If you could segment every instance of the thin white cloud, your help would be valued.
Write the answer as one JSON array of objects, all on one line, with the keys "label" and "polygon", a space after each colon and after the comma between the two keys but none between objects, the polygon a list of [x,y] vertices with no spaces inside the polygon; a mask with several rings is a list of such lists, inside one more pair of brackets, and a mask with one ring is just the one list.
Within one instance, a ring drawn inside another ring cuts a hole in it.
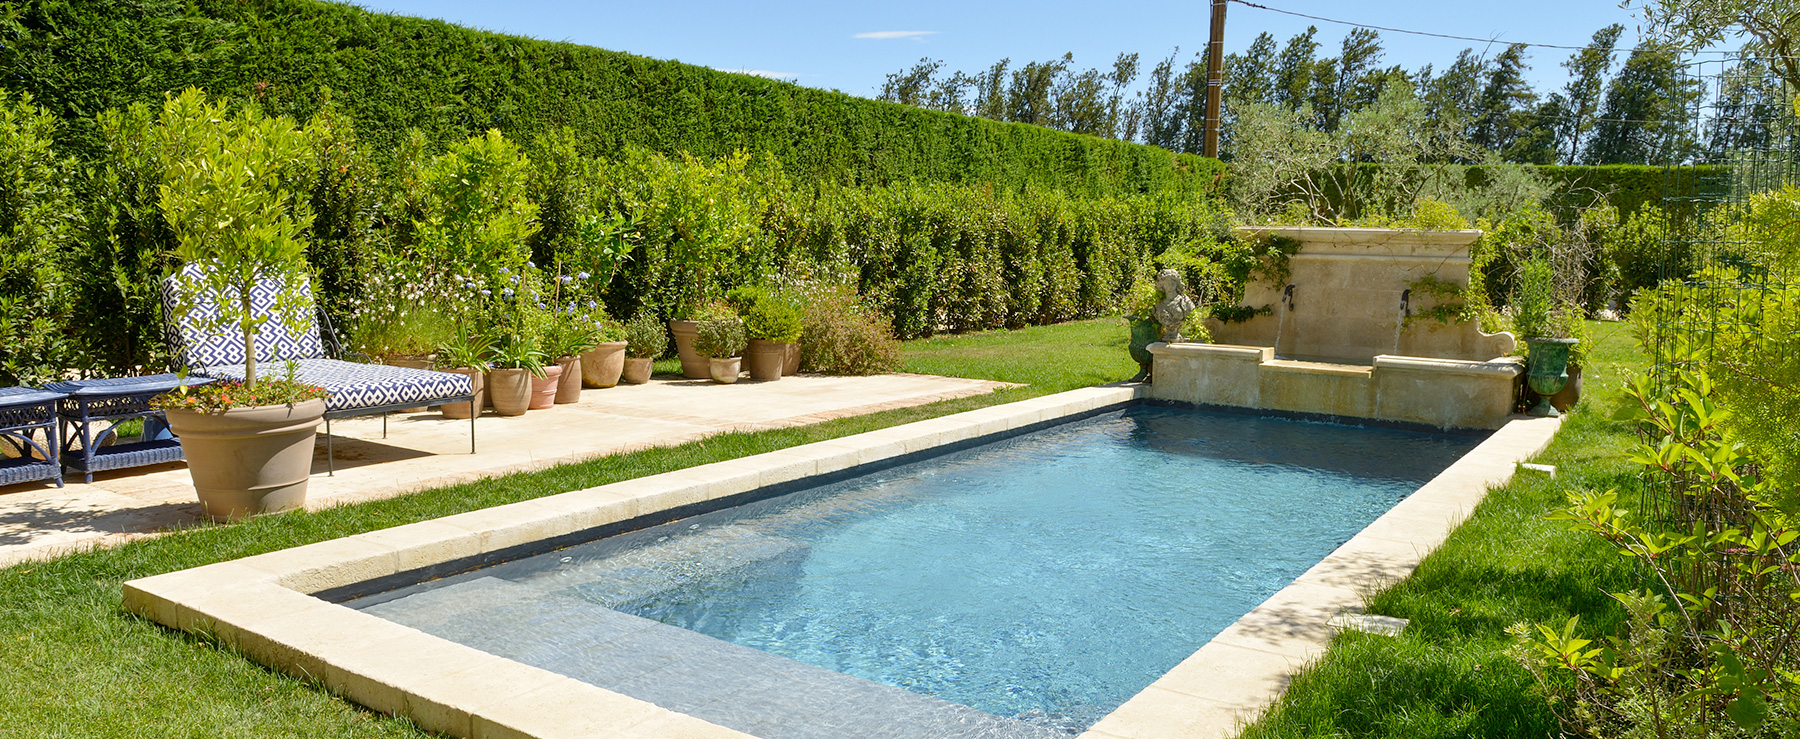
[{"label": "thin white cloud", "polygon": [[938,34],[938,31],[877,31],[853,34],[852,38],[881,40],[896,39],[909,39],[917,41],[923,41],[925,36]]},{"label": "thin white cloud", "polygon": [[744,68],[713,68],[717,71],[744,74],[772,79],[794,79],[805,75],[767,70]]}]

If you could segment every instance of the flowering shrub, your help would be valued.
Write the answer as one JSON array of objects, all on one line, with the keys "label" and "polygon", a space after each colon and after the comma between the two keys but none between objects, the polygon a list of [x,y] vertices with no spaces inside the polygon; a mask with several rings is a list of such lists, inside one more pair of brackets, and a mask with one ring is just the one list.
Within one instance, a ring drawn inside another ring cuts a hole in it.
[{"label": "flowering shrub", "polygon": [[810,291],[804,314],[804,327],[801,340],[802,366],[809,371],[830,374],[863,375],[892,371],[900,364],[900,346],[887,319],[861,301],[852,289],[845,285],[816,287]]}]

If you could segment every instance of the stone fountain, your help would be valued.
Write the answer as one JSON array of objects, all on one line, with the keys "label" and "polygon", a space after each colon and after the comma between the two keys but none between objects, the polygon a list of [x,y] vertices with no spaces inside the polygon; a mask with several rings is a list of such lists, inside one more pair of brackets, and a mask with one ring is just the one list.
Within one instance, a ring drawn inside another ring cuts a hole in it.
[{"label": "stone fountain", "polygon": [[1207,321],[1217,344],[1159,343],[1149,346],[1154,358],[1152,397],[1207,406],[1227,406],[1331,417],[1378,420],[1443,428],[1494,429],[1511,415],[1523,366],[1512,354],[1516,341],[1509,333],[1486,334],[1473,322],[1418,317],[1441,299],[1417,288],[1427,282],[1464,286],[1469,278],[1469,248],[1482,234],[1476,230],[1440,231],[1364,228],[1284,227],[1239,229],[1243,234],[1287,237],[1301,243],[1290,259],[1289,277],[1279,285],[1262,279],[1246,286],[1243,305],[1268,310],[1241,322]]}]

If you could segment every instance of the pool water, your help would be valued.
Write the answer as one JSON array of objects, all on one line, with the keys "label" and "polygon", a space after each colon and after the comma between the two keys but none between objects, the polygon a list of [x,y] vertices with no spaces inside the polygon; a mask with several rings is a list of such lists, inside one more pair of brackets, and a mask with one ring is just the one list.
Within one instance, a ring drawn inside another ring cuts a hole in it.
[{"label": "pool water", "polygon": [[[674,626],[765,653],[1028,724],[1043,735],[1078,733],[1124,702],[1476,445],[1477,438],[1145,406],[1132,407],[814,488],[508,563],[350,604],[471,643],[503,629],[513,649],[549,667],[605,640],[517,633],[519,629],[563,630],[582,619],[504,617],[505,623],[477,628],[463,622],[503,612],[411,597],[479,578],[487,583],[554,595],[560,609],[574,603]],[[641,677],[618,680],[615,690],[655,682],[653,667]]]}]

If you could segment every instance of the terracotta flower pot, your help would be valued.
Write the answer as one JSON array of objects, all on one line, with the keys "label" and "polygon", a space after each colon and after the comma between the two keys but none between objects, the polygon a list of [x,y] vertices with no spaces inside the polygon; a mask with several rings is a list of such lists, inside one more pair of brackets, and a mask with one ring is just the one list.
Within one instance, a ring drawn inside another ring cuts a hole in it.
[{"label": "terracotta flower pot", "polygon": [[628,342],[620,341],[599,344],[581,356],[581,381],[585,386],[595,388],[611,388],[619,382],[623,369]]},{"label": "terracotta flower pot", "polygon": [[669,326],[677,348],[677,352],[681,362],[683,375],[689,379],[703,379],[709,377],[708,358],[700,354],[693,348],[698,332],[698,321],[670,320]]},{"label": "terracotta flower pot", "polygon": [[456,368],[442,371],[469,376],[473,393],[475,397],[473,403],[452,403],[439,406],[439,410],[445,418],[460,419],[469,419],[473,413],[478,413],[483,406],[485,397],[485,373],[481,370],[470,368]]},{"label": "terracotta flower pot", "polygon": [[552,363],[544,368],[545,375],[541,377],[534,376],[530,378],[530,394],[528,402],[528,409],[547,409],[553,406],[561,380],[562,367]]},{"label": "terracotta flower pot", "polygon": [[721,383],[734,383],[738,381],[741,370],[741,358],[736,356],[731,358],[709,358],[709,374],[712,380]]},{"label": "terracotta flower pot", "polygon": [[531,375],[527,369],[494,369],[488,373],[486,390],[488,398],[497,414],[503,416],[522,416],[527,410],[531,394]]},{"label": "terracotta flower pot", "polygon": [[583,376],[582,371],[582,361],[580,357],[571,356],[556,359],[556,365],[559,372],[559,381],[553,399],[555,404],[568,404],[580,402]]},{"label": "terracotta flower pot", "polygon": [[791,376],[799,373],[802,358],[800,345],[798,341],[782,344],[786,353],[782,372],[783,376]]},{"label": "terracotta flower pot", "polygon": [[257,514],[289,510],[303,506],[311,471],[317,426],[321,424],[326,406],[322,398],[295,404],[236,408],[217,413],[172,409],[165,414],[172,431],[180,438],[203,513],[216,520],[242,519]]},{"label": "terracotta flower pot", "polygon": [[654,358],[627,358],[623,360],[622,375],[622,381],[631,384],[643,384],[648,382],[652,376]]},{"label": "terracotta flower pot", "polygon": [[757,339],[750,339],[743,358],[752,380],[778,380],[782,377],[787,355],[786,344]]},{"label": "terracotta flower pot", "polygon": [[[429,370],[433,368],[434,364],[430,355],[414,356],[395,357],[387,359],[385,363],[391,366]],[[420,413],[428,410],[428,406],[416,406],[397,410],[396,413]]]}]

